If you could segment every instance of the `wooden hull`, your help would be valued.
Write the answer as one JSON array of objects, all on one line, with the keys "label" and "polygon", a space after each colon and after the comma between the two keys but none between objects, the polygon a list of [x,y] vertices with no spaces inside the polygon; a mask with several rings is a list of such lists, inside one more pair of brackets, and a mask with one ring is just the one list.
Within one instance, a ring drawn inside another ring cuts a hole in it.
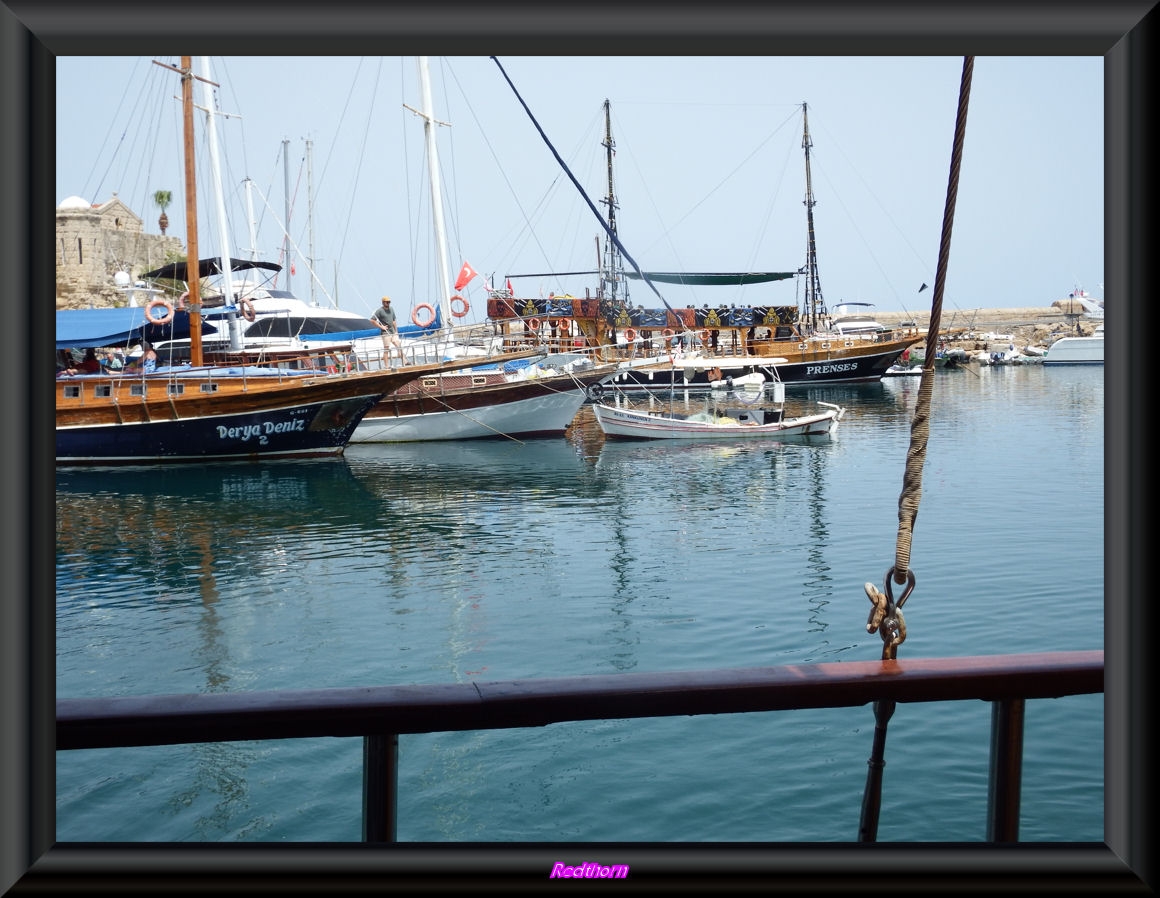
[{"label": "wooden hull", "polygon": [[579,374],[546,376],[509,381],[501,374],[451,374],[421,378],[384,397],[367,413],[352,435],[351,443],[418,441],[562,436],[586,400],[588,387],[606,380],[616,370],[610,366],[602,366]]},{"label": "wooden hull", "polygon": [[881,342],[851,340],[852,346],[841,345],[822,350],[820,343],[806,342],[807,350],[797,350],[798,343],[769,345],[772,356],[691,356],[680,359],[661,358],[653,364],[629,362],[617,376],[616,383],[623,387],[706,386],[724,377],[738,378],[755,373],[764,375],[768,381],[774,380],[770,369],[776,369],[777,379],[787,384],[850,383],[879,381],[907,348],[922,338],[915,337]]},{"label": "wooden hull", "polygon": [[[520,346],[545,346],[557,351],[585,347],[602,360],[623,365],[615,383],[622,387],[707,386],[714,380],[764,372],[770,381],[769,369],[776,366],[778,381],[789,384],[877,382],[908,348],[924,341],[925,335],[912,328],[868,336],[823,336],[803,338],[797,325],[798,310],[791,306],[717,309],[634,309],[609,307],[597,299],[558,298],[488,300],[488,315],[504,335],[505,349]],[[684,341],[678,352],[673,340]]]},{"label": "wooden hull", "polygon": [[59,465],[226,460],[246,460],[335,455],[341,453],[361,419],[385,395],[424,373],[441,373],[463,363],[450,362],[397,370],[307,375],[268,368],[208,368],[142,375],[93,375],[58,379],[56,387],[56,457]]}]

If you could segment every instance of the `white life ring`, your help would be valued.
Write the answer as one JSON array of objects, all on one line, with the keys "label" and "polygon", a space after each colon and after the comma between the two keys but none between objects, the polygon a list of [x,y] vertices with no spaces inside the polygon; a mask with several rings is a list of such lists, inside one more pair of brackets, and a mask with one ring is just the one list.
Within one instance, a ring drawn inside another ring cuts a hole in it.
[{"label": "white life ring", "polygon": [[533,317],[528,320],[527,323],[528,328],[533,331],[538,331],[540,327],[540,322],[538,318]]},{"label": "white life ring", "polygon": [[[468,301],[461,295],[457,294],[450,297],[450,305],[452,317],[462,318],[467,315],[470,307]],[[457,303],[461,305],[461,309],[457,311]]]},{"label": "white life ring", "polygon": [[256,310],[251,300],[245,298],[241,298],[238,303],[242,316],[246,321],[251,323],[256,320]]},{"label": "white life ring", "polygon": [[824,350],[829,350],[830,348],[830,343],[828,342],[823,342],[821,345],[821,349]]},{"label": "white life ring", "polygon": [[[174,306],[168,301],[158,297],[149,301],[145,307],[145,313],[149,323],[155,325],[163,325],[169,323],[174,318]],[[166,313],[163,317],[157,318],[152,315],[152,309],[159,307],[165,308]]]},{"label": "white life ring", "polygon": [[[436,315],[434,307],[427,303],[421,303],[416,306],[413,311],[411,317],[414,324],[421,328],[427,327],[434,322]],[[420,320],[419,315],[420,310],[426,310],[429,314],[424,320]]]}]

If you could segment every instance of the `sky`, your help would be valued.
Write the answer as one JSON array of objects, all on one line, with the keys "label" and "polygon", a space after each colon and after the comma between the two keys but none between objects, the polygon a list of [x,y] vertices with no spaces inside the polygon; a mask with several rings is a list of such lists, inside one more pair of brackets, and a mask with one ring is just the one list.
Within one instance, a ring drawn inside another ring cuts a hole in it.
[{"label": "sky", "polygon": [[[802,103],[808,110],[815,238],[823,298],[831,311],[844,302],[872,303],[877,311],[929,311],[938,264],[963,66],[963,57],[576,57],[428,57],[450,280],[465,262],[480,274],[460,290],[471,306],[468,321],[484,319],[487,282],[512,278],[518,295],[595,292],[596,277],[561,273],[594,271],[605,234],[596,215],[534,125],[532,116],[600,214],[608,214],[604,101],[610,104],[617,233],[630,258],[646,271],[797,271],[805,264],[807,241]],[[225,216],[218,216],[207,115],[197,112],[199,256],[220,255],[223,228],[233,256],[285,263],[283,234],[290,233],[290,288],[302,299],[368,314],[386,293],[404,314],[439,294],[431,195],[417,57],[208,57]],[[1103,299],[1104,162],[1103,58],[1099,56],[978,57],[974,65],[947,269],[944,311],[1049,305],[1079,287]],[[158,234],[155,190],[172,190],[169,233],[185,239],[179,77],[155,62],[176,66],[178,57],[81,57],[57,56],[56,203],[74,195],[100,203],[117,194]],[[754,288],[657,286],[669,305],[796,304],[805,279],[795,278]],[[650,308],[662,302],[639,280],[630,284],[630,300]],[[197,85],[194,100],[205,107],[205,87]],[[202,57],[194,57],[195,73],[206,75]]]}]

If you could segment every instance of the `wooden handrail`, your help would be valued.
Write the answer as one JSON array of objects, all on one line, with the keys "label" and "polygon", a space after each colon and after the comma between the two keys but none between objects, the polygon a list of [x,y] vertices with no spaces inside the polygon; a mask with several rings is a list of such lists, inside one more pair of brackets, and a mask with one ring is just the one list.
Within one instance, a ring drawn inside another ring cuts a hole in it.
[{"label": "wooden handrail", "polygon": [[638,718],[858,706],[878,700],[905,702],[1034,699],[1103,692],[1103,650],[950,658],[844,662],[676,672],[617,674],[503,681],[254,692],[57,699],[57,750],[249,740],[461,731],[536,726],[575,720]]}]

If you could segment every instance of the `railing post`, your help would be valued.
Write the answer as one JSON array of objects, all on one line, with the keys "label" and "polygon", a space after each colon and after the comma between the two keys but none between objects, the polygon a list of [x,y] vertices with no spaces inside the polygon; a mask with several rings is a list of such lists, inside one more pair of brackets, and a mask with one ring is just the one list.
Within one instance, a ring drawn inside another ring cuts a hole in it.
[{"label": "railing post", "polygon": [[398,734],[373,734],[364,737],[363,769],[363,841],[370,843],[392,843],[397,841],[398,739]]},{"label": "railing post", "polygon": [[992,718],[987,837],[990,842],[1017,842],[1019,830],[1025,699],[1020,698],[994,701],[992,705]]}]

